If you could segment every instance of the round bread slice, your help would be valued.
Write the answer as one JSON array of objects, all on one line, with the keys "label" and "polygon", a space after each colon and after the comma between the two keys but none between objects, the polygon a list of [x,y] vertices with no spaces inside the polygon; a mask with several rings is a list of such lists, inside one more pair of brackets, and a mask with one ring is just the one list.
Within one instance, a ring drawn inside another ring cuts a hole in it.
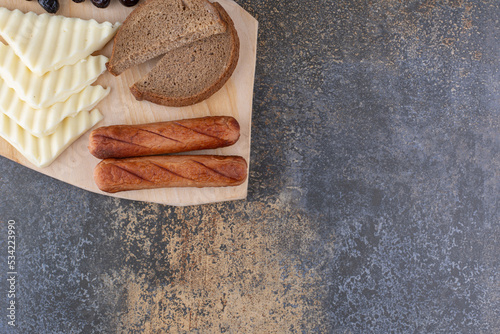
[{"label": "round bread slice", "polygon": [[239,58],[239,39],[233,22],[222,6],[217,3],[213,3],[222,18],[226,23],[228,28],[224,33],[214,35],[166,53],[149,73],[130,88],[137,100],[147,100],[154,103],[169,106],[178,107],[196,104],[208,98],[223,87],[234,71]]},{"label": "round bread slice", "polygon": [[112,54],[107,66],[109,72],[116,76],[129,68],[147,61],[174,49],[200,39],[226,31],[225,23],[221,19],[216,8],[208,0],[147,0],[138,6],[126,19],[115,35]]}]

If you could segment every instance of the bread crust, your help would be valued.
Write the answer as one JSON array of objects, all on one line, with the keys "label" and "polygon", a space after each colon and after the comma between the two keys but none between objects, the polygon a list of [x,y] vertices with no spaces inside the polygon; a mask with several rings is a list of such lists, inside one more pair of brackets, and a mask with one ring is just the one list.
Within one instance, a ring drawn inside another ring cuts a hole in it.
[{"label": "bread crust", "polygon": [[[111,56],[109,62],[105,64],[108,71],[114,76],[118,76],[127,69],[116,69],[119,67],[120,63],[113,65],[112,62],[116,59],[117,45],[116,41],[120,38],[123,31],[123,27],[128,25],[135,20],[137,16],[141,14],[143,8],[149,6],[153,2],[159,0],[146,0],[138,5],[127,17],[123,23],[119,28],[113,40],[114,40]],[[227,23],[221,18],[218,24],[224,25]],[[214,5],[210,1],[206,0],[205,2],[211,5]],[[218,10],[215,6],[211,6],[214,7],[218,12]],[[153,57],[149,57],[152,59]]]},{"label": "bread crust", "polygon": [[124,191],[175,187],[217,187],[236,186],[246,182],[248,165],[244,158],[236,156],[193,155],[174,155],[168,156],[139,157],[123,159],[104,159],[94,168],[94,180],[99,189],[105,192],[114,193]]},{"label": "bread crust", "polygon": [[115,125],[97,128],[90,133],[89,140],[89,150],[91,154],[100,159],[157,155],[207,149],[213,149],[233,145],[240,137],[240,126],[236,119],[230,116],[210,116],[205,117],[135,125]]},{"label": "bread crust", "polygon": [[227,12],[225,10],[219,3],[215,2],[211,4],[218,10],[223,21],[227,24],[228,30],[231,33],[234,43],[231,51],[230,62],[224,73],[213,84],[197,94],[192,96],[179,98],[165,96],[146,91],[141,91],[135,84],[130,87],[131,92],[138,101],[145,100],[158,104],[173,107],[178,107],[189,106],[198,103],[207,99],[223,87],[233,73],[237,65],[239,59],[240,43],[239,38],[234,23]]}]

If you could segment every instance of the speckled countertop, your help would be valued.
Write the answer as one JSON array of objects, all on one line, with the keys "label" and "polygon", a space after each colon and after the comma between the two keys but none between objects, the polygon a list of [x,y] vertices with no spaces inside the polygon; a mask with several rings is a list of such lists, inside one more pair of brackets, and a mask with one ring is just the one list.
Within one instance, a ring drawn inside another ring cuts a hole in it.
[{"label": "speckled countertop", "polygon": [[[0,333],[48,333],[500,333],[500,59],[500,2],[495,0],[273,1],[236,1],[260,21],[253,118],[249,197],[244,201],[180,208],[108,198],[66,185],[0,157]],[[7,324],[7,221],[14,220],[17,228],[16,332]]]}]

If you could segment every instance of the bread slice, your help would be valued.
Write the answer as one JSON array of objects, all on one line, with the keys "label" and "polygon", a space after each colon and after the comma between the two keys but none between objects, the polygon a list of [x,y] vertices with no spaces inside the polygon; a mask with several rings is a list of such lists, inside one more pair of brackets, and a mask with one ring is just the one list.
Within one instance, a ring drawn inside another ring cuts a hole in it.
[{"label": "bread slice", "polygon": [[236,67],[239,57],[239,39],[232,20],[222,6],[217,3],[213,3],[222,18],[229,27],[225,33],[214,35],[168,52],[162,58],[148,74],[131,87],[132,94],[139,100],[146,100],[162,105],[178,107],[190,105],[203,101],[220,89],[230,77]]},{"label": "bread slice", "polygon": [[114,75],[118,75],[132,66],[140,64],[181,46],[206,37],[226,31],[226,26],[219,16],[218,12],[208,0],[148,0],[136,8],[127,18],[116,34],[111,58],[107,66],[108,70]]}]

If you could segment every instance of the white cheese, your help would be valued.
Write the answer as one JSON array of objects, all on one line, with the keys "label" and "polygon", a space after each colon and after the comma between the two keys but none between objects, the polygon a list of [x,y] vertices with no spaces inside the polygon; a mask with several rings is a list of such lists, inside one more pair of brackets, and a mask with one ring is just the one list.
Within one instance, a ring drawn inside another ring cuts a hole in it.
[{"label": "white cheese", "polygon": [[0,76],[9,87],[15,90],[19,98],[24,101],[32,107],[37,109],[46,108],[56,103],[64,101],[72,95],[82,90],[87,86],[94,82],[105,69],[105,65],[108,60],[106,56],[90,56],[73,65],[64,66],[58,70],[49,72],[42,76],[38,76],[31,72],[17,56],[9,46],[0,43]]},{"label": "white cheese", "polygon": [[45,109],[34,109],[26,103],[18,98],[14,90],[10,88],[0,79],[0,111],[18,123],[20,126],[33,135],[39,137],[48,135],[54,132],[57,127],[63,119],[76,115],[79,111],[88,111],[92,109],[105,97],[110,93],[110,88],[105,89],[101,86],[89,86],[80,92],[72,95],[64,102],[57,103]]},{"label": "white cheese", "polygon": [[31,71],[40,76],[50,71],[57,70],[63,66],[73,64],[105,46],[112,38],[120,25],[119,23],[112,24],[108,22],[100,23],[94,20],[84,20],[77,18],[69,18],[64,16],[44,14],[38,15],[32,12],[24,13],[16,9],[12,11],[5,8],[0,7],[0,34],[13,49]]},{"label": "white cheese", "polygon": [[74,117],[68,117],[61,123],[53,134],[39,138],[32,135],[21,127],[13,120],[8,117],[4,114],[0,114],[0,135],[13,146],[25,157],[37,167],[45,167],[52,163],[69,145],[100,121],[104,117],[97,109],[93,109],[91,112],[83,111],[79,113]]}]

